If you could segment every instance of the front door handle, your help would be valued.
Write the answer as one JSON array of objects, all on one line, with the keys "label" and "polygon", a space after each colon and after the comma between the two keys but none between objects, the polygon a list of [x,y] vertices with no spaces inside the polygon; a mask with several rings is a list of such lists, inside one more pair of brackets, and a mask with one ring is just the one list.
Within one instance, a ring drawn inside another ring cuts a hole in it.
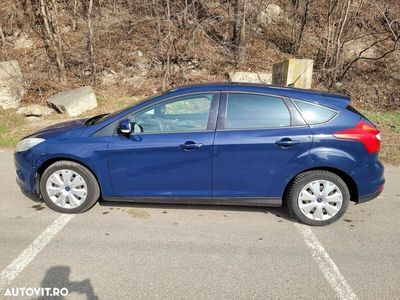
[{"label": "front door handle", "polygon": [[276,144],[282,147],[287,147],[296,145],[300,143],[301,142],[297,140],[293,140],[289,138],[283,138],[280,140],[276,141]]},{"label": "front door handle", "polygon": [[186,151],[190,150],[194,150],[199,148],[203,146],[203,144],[201,143],[196,143],[192,141],[189,141],[185,142],[186,143],[180,145],[180,149],[181,148]]}]

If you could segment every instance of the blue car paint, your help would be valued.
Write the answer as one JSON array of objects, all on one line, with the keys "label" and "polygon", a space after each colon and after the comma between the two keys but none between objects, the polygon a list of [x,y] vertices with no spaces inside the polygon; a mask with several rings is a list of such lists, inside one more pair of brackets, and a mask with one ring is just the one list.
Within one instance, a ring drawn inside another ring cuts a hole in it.
[{"label": "blue car paint", "polygon": [[[212,157],[212,147],[214,135],[213,131],[170,134],[136,134],[128,137],[117,135],[112,137],[108,150],[108,159],[111,181],[114,193],[107,196],[122,197],[138,197],[142,196],[151,197],[167,196],[172,197],[210,197],[212,190],[211,165]],[[185,151],[178,146],[186,141],[194,141],[203,145],[198,149]]]},{"label": "blue car paint", "polygon": [[[308,126],[303,127],[283,128],[278,128],[266,130],[228,131],[217,131],[215,135],[214,145],[213,166],[213,196],[218,197],[229,197],[233,196],[240,197],[279,197],[280,195],[271,195],[271,190],[278,185],[290,174],[295,170],[306,163],[312,143],[312,137]],[[293,147],[284,148],[276,145],[276,141],[280,140],[283,138],[289,138],[301,142]]]},{"label": "blue car paint", "polygon": [[[306,170],[320,168],[330,168],[347,174],[354,182],[360,198],[376,194],[384,183],[383,168],[376,154],[368,154],[361,143],[354,141],[345,141],[334,138],[332,134],[338,130],[352,127],[360,120],[359,116],[345,109],[350,101],[349,97],[315,91],[259,85],[222,83],[188,86],[172,90],[126,109],[94,125],[86,126],[85,119],[61,123],[44,129],[29,136],[43,138],[47,140],[25,152],[15,153],[15,162],[18,182],[24,191],[31,194],[37,193],[37,183],[38,173],[51,162],[62,159],[72,160],[87,166],[95,175],[99,182],[103,198],[116,197],[214,197],[215,199],[229,197],[262,197],[281,198],[288,183],[298,174]],[[210,130],[198,133],[160,134],[136,134],[129,137],[113,134],[95,135],[106,127],[114,128],[120,120],[133,112],[167,99],[187,94],[204,92],[233,92],[264,93],[313,102],[336,110],[338,114],[326,124],[261,130]],[[203,143],[203,147],[195,151],[183,151],[178,145],[190,140]],[[302,142],[293,147],[283,148],[274,143],[285,136]]]}]

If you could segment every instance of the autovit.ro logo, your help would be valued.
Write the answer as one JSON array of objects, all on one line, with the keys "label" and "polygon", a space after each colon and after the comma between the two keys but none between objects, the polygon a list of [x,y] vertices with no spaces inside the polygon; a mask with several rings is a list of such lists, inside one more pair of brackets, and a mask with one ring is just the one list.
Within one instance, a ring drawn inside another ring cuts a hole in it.
[{"label": "autovit.ro logo", "polygon": [[69,292],[67,288],[45,287],[38,287],[34,288],[30,287],[17,287],[13,288],[7,288],[5,292],[4,296],[13,297],[13,296],[20,297],[29,297],[38,296],[47,297],[66,296],[70,293]]}]

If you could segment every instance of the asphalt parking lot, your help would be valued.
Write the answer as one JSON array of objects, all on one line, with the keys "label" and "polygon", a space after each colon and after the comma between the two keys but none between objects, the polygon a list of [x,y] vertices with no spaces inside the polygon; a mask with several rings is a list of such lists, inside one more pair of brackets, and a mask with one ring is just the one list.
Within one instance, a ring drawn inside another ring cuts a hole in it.
[{"label": "asphalt parking lot", "polygon": [[283,209],[237,207],[156,205],[101,203],[86,213],[78,215],[61,215],[23,196],[15,182],[14,169],[11,152],[0,152],[0,179],[1,185],[0,218],[0,298],[15,299],[4,295],[7,288],[30,287],[68,287],[70,299],[268,299],[273,298],[298,299],[398,299],[400,295],[400,168],[386,166],[386,190],[379,198],[361,205],[352,204],[344,217],[335,224],[320,228],[299,225],[289,218]]}]

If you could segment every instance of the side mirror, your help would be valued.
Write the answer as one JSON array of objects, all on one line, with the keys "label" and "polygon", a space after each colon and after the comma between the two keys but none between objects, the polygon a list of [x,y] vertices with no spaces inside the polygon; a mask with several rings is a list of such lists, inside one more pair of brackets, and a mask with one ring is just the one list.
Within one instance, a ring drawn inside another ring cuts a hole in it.
[{"label": "side mirror", "polygon": [[119,122],[119,127],[118,127],[121,133],[126,134],[130,134],[132,131],[131,124],[129,119],[124,119]]}]

